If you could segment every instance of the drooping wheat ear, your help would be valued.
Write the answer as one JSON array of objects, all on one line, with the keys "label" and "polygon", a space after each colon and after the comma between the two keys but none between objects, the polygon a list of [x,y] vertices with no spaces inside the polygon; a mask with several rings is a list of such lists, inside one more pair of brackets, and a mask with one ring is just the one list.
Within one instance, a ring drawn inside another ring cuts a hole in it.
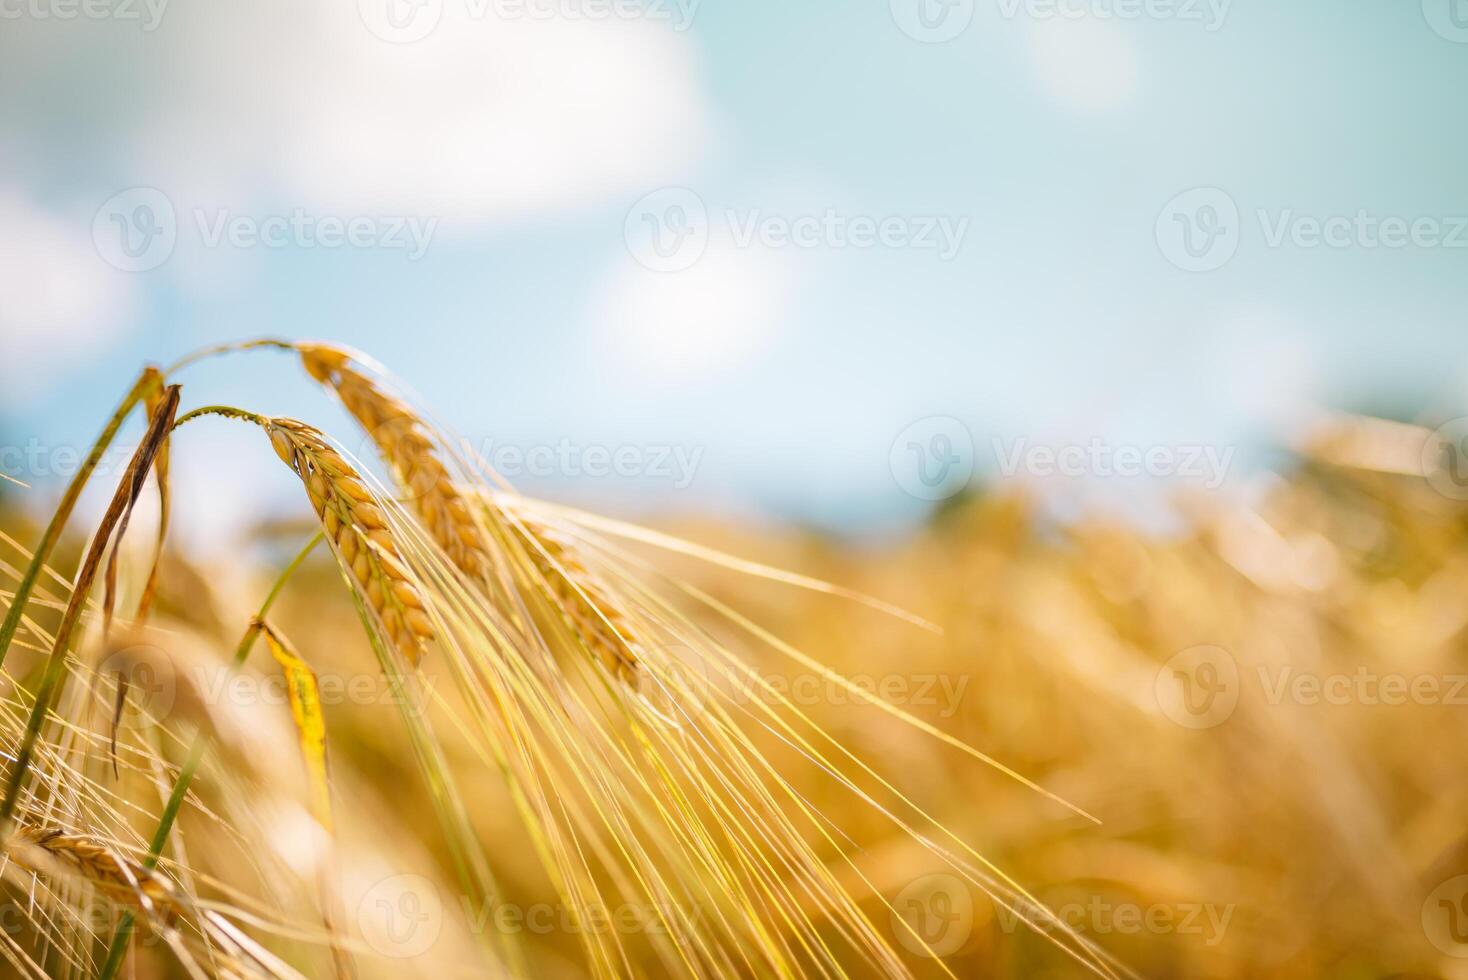
[{"label": "drooping wheat ear", "polygon": [[[308,374],[337,393],[343,404],[372,439],[435,540],[463,571],[476,578],[489,568],[483,531],[474,519],[469,495],[455,482],[441,460],[429,427],[410,407],[381,388],[375,381],[353,368],[349,351],[323,344],[298,345],[297,349]],[[630,625],[604,584],[578,556],[579,546],[545,525],[521,519],[527,552],[554,594],[557,606],[607,668],[625,680],[635,680],[638,658]]]},{"label": "drooping wheat ear", "polygon": [[269,418],[262,420],[277,453],[302,480],[323,529],[381,621],[394,645],[414,667],[421,661],[427,641],[433,637],[433,629],[425,613],[422,596],[409,577],[400,552],[381,512],[357,473],[316,428],[291,419]]},{"label": "drooping wheat ear", "polygon": [[325,345],[302,345],[298,349],[307,373],[334,392],[373,441],[435,541],[461,570],[477,579],[488,567],[487,557],[467,502],[438,456],[430,430],[410,407],[382,390],[377,384],[351,366],[349,352]]},{"label": "drooping wheat ear", "polygon": [[83,879],[116,903],[127,905],[143,905],[154,911],[169,914],[181,911],[181,905],[172,883],[165,877],[83,835],[21,823],[6,843],[6,855],[27,871],[50,876],[65,875]]}]

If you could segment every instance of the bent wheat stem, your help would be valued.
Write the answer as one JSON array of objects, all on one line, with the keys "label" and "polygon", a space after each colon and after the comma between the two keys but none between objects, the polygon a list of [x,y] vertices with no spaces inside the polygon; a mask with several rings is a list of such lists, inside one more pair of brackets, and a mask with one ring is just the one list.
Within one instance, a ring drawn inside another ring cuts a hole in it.
[{"label": "bent wheat stem", "polygon": [[61,622],[57,628],[31,713],[0,808],[0,840],[8,835],[12,818],[27,776],[35,746],[55,692],[63,678],[70,641],[112,533],[138,496],[156,454],[173,423],[179,401],[179,387],[169,386],[166,396],[156,409],[147,431],[116,490],[80,569]]},{"label": "bent wheat stem", "polygon": [[0,631],[0,666],[3,663],[36,582],[58,541],[83,490],[111,444],[125,419],[148,392],[160,383],[159,375],[150,370],[145,370],[118,406],[98,437],[88,455],[66,489],[16,589]]}]

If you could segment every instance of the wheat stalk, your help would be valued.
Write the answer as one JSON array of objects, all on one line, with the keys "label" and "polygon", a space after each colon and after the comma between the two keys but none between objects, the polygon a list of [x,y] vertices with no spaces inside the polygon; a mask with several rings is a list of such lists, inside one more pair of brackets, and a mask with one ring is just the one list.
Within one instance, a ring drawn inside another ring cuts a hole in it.
[{"label": "wheat stalk", "polygon": [[433,629],[424,611],[423,598],[409,576],[395,540],[371,494],[353,467],[332,447],[320,431],[304,423],[285,418],[263,418],[263,424],[279,457],[301,478],[314,509],[343,566],[348,569],[381,622],[392,643],[414,667],[421,661],[427,641],[433,637]]}]

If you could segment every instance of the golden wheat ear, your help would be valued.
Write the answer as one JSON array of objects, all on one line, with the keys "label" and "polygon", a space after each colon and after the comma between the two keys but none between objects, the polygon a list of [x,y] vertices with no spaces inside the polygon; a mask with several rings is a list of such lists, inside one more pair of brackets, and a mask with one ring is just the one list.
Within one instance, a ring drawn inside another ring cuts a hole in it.
[{"label": "golden wheat ear", "polygon": [[[190,976],[253,977],[280,980],[303,980],[300,974],[249,937],[220,912],[199,906],[175,881],[124,854],[110,842],[65,829],[26,822],[17,824],[4,844],[4,875],[28,885],[32,903],[44,896],[73,904],[80,900],[74,891],[77,884],[116,908],[140,912]],[[49,918],[34,919],[47,934],[53,927]],[[35,965],[33,960],[12,961],[13,966]],[[80,967],[86,958],[71,960]]]},{"label": "golden wheat ear", "polygon": [[410,577],[395,540],[371,494],[353,467],[333,448],[319,430],[293,419],[269,418],[262,422],[279,457],[300,477],[323,528],[343,566],[348,569],[381,622],[391,643],[414,667],[421,661],[426,644],[435,633],[424,611],[424,600]]}]

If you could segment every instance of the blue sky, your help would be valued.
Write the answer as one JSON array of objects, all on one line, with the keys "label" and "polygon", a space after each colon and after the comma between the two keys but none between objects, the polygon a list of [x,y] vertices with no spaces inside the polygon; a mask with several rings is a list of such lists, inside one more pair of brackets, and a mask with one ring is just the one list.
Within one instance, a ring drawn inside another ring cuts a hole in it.
[{"label": "blue sky", "polygon": [[[477,446],[635,447],[647,471],[632,477],[524,473],[527,489],[630,510],[733,508],[856,530],[916,518],[927,507],[894,471],[894,439],[932,417],[958,419],[971,438],[969,467],[992,478],[1001,443],[1234,447],[1242,479],[1319,406],[1451,413],[1464,407],[1468,246],[1468,120],[1468,8],[1459,0],[1248,2],[995,0],[925,8],[948,40],[925,39],[914,1],[663,4],[598,19],[611,2],[524,16],[462,0],[425,0],[434,28],[413,43],[383,36],[375,0],[301,8],[273,0],[237,12],[162,6],[155,30],[125,18],[60,20],[54,0],[30,0],[0,27],[0,221],[8,231],[0,269],[0,441],[86,441],[136,365],[211,342],[263,333],[336,339],[373,353]],[[340,417],[276,356],[259,354],[191,375],[187,396],[330,421]],[[108,240],[110,199],[132,220],[139,187],[161,192],[174,211],[177,244],[158,266],[127,272]],[[365,219],[370,245],[323,248],[294,230],[277,247],[247,240],[267,217],[298,214],[308,221]],[[703,247],[668,270],[649,269],[639,221],[682,222],[691,204]],[[1174,233],[1207,231],[1198,201],[1228,226],[1205,271],[1187,271]],[[818,222],[890,222],[891,242],[864,246]],[[398,220],[433,228],[420,258],[390,244]],[[666,447],[698,459],[690,481],[664,476],[651,459]],[[1418,228],[1402,247],[1372,246],[1381,221]],[[198,436],[200,457],[236,453],[231,437]],[[207,243],[218,221],[240,223],[243,244]],[[1339,245],[1316,244],[1309,222],[1335,218]],[[937,227],[963,231],[951,256],[936,241]],[[780,232],[805,220],[809,243],[789,244]],[[1112,481],[1100,496],[1131,496],[1134,482]],[[1097,482],[1081,478],[1061,491],[1086,496]]]}]

